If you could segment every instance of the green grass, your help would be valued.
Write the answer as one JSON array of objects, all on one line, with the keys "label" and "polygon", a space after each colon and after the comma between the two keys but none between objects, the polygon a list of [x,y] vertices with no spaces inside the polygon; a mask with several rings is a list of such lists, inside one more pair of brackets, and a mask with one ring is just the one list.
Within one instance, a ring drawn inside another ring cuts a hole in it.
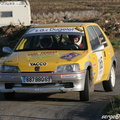
[{"label": "green grass", "polygon": [[120,40],[111,40],[111,43],[114,49],[115,50],[119,50],[120,48]]},{"label": "green grass", "polygon": [[106,11],[102,14],[107,14],[108,13],[112,14],[116,13],[119,14],[120,12],[120,11]]},{"label": "green grass", "polygon": [[115,98],[110,100],[110,102],[105,109],[105,113],[108,115],[113,115],[120,114],[120,95],[117,95]]}]

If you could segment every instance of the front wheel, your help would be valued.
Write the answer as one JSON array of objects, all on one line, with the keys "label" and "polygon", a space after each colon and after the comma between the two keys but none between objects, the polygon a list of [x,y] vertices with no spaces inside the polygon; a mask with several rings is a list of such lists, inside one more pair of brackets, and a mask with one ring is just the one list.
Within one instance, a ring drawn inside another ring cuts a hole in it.
[{"label": "front wheel", "polygon": [[90,80],[90,71],[88,70],[87,69],[86,74],[85,81],[84,90],[79,92],[80,96],[80,100],[83,101],[89,101],[90,97],[90,94],[93,90],[94,92],[94,85],[92,80]]},{"label": "front wheel", "polygon": [[114,66],[112,66],[110,72],[109,80],[107,81],[103,81],[102,84],[103,82],[103,87],[105,91],[110,92],[108,91],[113,91],[113,90],[115,86],[116,79],[115,74],[115,70]]}]

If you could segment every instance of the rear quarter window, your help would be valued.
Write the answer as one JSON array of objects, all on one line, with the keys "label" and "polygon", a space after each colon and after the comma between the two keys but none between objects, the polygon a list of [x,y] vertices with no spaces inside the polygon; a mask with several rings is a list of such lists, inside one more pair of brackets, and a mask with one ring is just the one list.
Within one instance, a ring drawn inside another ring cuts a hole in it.
[{"label": "rear quarter window", "polygon": [[103,44],[105,48],[107,45],[107,43],[103,34],[99,28],[100,27],[94,26],[93,26],[95,30],[98,35],[99,39],[102,45]]}]

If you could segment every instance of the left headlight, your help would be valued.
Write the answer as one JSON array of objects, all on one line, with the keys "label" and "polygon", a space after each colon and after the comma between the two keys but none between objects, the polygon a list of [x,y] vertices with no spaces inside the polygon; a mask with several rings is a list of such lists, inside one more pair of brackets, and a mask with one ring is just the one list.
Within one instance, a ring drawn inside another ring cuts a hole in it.
[{"label": "left headlight", "polygon": [[79,64],[69,64],[67,65],[61,65],[56,68],[54,72],[56,73],[60,73],[71,72],[76,72],[80,71],[80,67]]},{"label": "left headlight", "polygon": [[5,73],[16,73],[20,72],[19,68],[16,66],[10,66],[4,65],[6,66],[1,66],[0,68],[0,72]]}]

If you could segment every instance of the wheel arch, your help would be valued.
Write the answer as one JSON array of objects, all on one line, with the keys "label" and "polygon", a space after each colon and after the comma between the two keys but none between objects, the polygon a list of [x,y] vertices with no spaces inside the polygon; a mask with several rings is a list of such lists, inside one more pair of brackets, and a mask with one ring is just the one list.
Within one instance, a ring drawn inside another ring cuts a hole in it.
[{"label": "wheel arch", "polygon": [[92,63],[90,62],[86,62],[85,66],[86,72],[88,70],[89,71],[89,75],[90,81],[93,81],[92,68]]},{"label": "wheel arch", "polygon": [[[104,90],[108,92],[113,91],[113,90],[115,86],[115,80],[116,82],[115,78],[116,80],[115,74],[115,70],[117,66],[116,60],[114,56],[112,59],[112,60],[110,68],[110,72],[108,76],[107,80],[106,80],[102,82]],[[111,78],[111,76],[112,76],[112,77]]]},{"label": "wheel arch", "polygon": [[[115,56],[113,56],[112,59],[111,65],[110,68],[111,71],[112,66],[114,66],[115,71],[117,67],[117,61]],[[110,70],[109,73],[107,79],[108,81],[110,76]],[[105,79],[105,81],[106,81],[106,80]]]},{"label": "wheel arch", "polygon": [[89,72],[89,81],[90,89],[89,87],[90,93],[93,92],[94,92],[94,80],[93,76],[92,63],[91,62],[87,62],[85,68],[86,66],[86,74],[88,70]]}]

